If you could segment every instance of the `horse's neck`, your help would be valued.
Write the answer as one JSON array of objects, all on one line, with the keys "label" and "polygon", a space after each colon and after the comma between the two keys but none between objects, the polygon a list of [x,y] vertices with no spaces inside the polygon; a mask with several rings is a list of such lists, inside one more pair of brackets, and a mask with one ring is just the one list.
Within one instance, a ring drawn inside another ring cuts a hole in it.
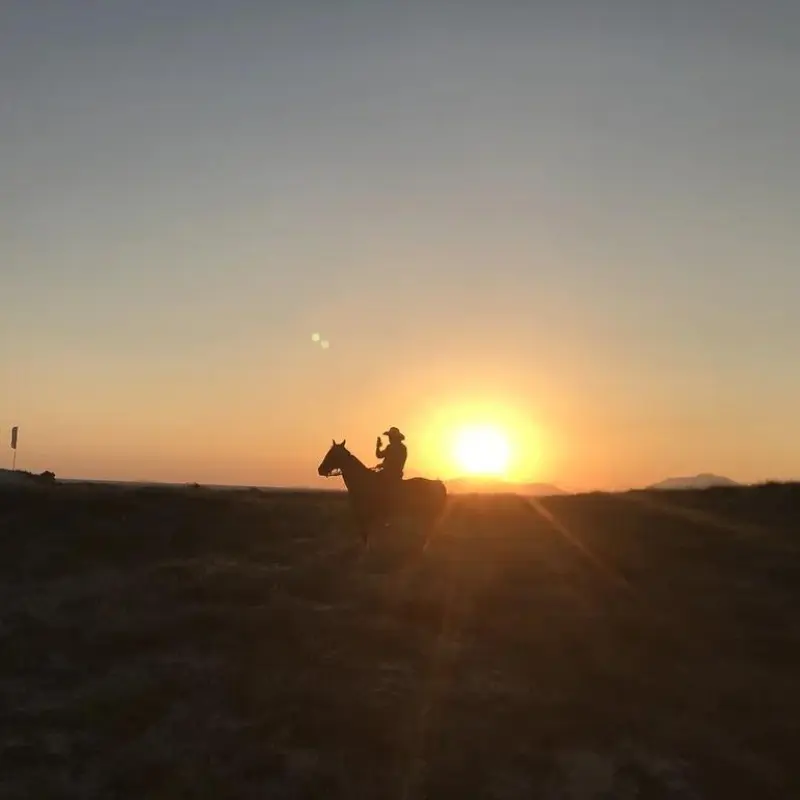
[{"label": "horse's neck", "polygon": [[355,456],[350,453],[346,463],[342,468],[342,477],[349,490],[362,484],[366,477],[372,472]]}]

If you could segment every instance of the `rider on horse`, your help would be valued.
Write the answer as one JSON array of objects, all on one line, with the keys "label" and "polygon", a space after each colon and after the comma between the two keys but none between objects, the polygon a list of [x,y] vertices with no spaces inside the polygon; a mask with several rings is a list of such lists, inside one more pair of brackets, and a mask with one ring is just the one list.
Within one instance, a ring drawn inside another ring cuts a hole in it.
[{"label": "rider on horse", "polygon": [[382,462],[376,469],[380,475],[384,476],[387,488],[397,487],[403,479],[403,472],[407,456],[407,449],[403,441],[405,437],[398,428],[393,426],[382,435],[389,437],[389,443],[386,448],[382,448],[381,436],[377,437],[375,454],[377,459],[382,459]]}]

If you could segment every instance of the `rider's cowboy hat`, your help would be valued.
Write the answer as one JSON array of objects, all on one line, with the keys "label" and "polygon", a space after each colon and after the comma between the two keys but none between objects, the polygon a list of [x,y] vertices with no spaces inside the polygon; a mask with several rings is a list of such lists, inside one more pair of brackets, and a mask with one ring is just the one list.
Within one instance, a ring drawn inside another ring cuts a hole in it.
[{"label": "rider's cowboy hat", "polygon": [[382,434],[390,439],[397,439],[401,441],[405,439],[405,436],[401,433],[397,427],[393,426]]}]

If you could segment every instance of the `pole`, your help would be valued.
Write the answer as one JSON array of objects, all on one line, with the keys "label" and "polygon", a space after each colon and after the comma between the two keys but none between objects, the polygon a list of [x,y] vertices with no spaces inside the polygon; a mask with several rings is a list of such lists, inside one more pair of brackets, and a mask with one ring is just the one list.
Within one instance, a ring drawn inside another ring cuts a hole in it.
[{"label": "pole", "polygon": [[11,432],[11,447],[13,451],[12,466],[12,471],[15,471],[16,465],[17,446],[18,432],[18,426],[13,426]]}]

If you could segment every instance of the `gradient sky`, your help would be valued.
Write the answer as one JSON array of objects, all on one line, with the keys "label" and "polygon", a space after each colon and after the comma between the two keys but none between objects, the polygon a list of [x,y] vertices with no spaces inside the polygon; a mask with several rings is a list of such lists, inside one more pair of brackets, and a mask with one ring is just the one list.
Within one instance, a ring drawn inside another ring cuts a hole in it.
[{"label": "gradient sky", "polygon": [[[410,472],[447,476],[446,435],[452,426],[485,419],[511,428],[521,452],[515,474],[572,488],[615,488],[709,470],[744,480],[800,477],[800,3],[783,2],[574,3],[326,2],[3,0],[0,16],[0,433],[20,425],[18,466],[68,476],[226,483],[319,485],[315,468],[335,435],[371,464],[375,435],[395,424],[408,434]],[[327,351],[310,340],[315,331],[331,342]]]}]

